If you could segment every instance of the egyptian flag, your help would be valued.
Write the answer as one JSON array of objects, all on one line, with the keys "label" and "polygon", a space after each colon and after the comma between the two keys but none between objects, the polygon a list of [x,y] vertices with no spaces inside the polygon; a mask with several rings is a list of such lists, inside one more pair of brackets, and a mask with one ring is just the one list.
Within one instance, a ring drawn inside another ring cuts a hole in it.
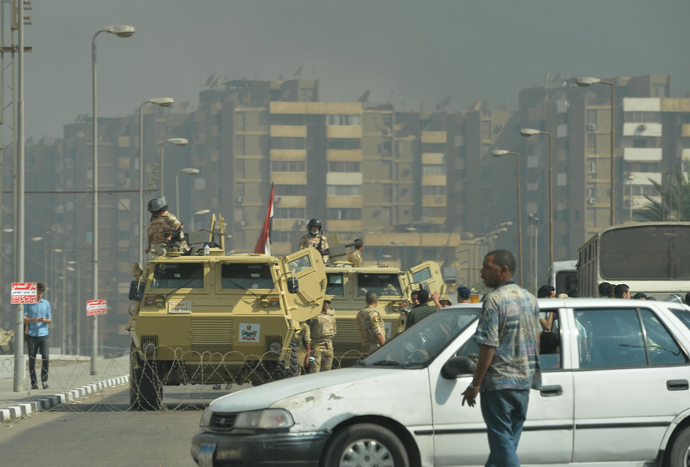
[{"label": "egyptian flag", "polygon": [[254,253],[263,253],[271,256],[271,248],[270,241],[272,229],[273,212],[274,190],[273,183],[269,199],[267,212],[262,230],[254,250]]}]

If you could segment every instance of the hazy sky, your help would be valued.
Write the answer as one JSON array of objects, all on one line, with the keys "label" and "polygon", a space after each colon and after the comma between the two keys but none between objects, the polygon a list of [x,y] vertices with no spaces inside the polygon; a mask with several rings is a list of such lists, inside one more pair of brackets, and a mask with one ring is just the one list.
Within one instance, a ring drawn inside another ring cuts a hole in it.
[{"label": "hazy sky", "polygon": [[393,102],[397,108],[418,109],[421,102],[430,111],[441,98],[453,94],[451,109],[459,109],[487,97],[493,109],[505,100],[511,110],[516,108],[519,89],[543,82],[546,72],[566,78],[576,76],[630,76],[655,73],[672,75],[672,97],[680,97],[690,90],[690,27],[690,1],[587,0],[565,1],[497,0],[492,1],[324,0],[309,1],[151,0],[33,0],[32,25],[25,28],[25,43],[35,51],[25,57],[26,136],[62,136],[62,126],[80,114],[91,113],[91,40],[95,32],[109,25],[128,24],[136,28],[135,36],[125,39],[103,33],[97,38],[98,58],[99,116],[124,116],[135,112],[141,103],[153,97],[171,97],[196,104],[203,84],[211,74],[262,79],[291,79],[299,66],[303,66],[302,79],[320,79],[321,101],[356,101],[364,91],[371,90],[370,103]]}]

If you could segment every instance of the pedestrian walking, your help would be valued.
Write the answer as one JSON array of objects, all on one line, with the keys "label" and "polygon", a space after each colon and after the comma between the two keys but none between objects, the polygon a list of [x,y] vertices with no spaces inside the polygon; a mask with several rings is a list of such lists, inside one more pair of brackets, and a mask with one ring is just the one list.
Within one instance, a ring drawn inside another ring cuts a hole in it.
[{"label": "pedestrian walking", "polygon": [[481,277],[485,285],[494,290],[485,296],[474,341],[479,345],[478,363],[471,384],[463,393],[463,405],[467,402],[470,408],[475,405],[477,395],[481,392],[480,406],[487,429],[490,452],[486,467],[511,467],[520,465],[516,452],[527,412],[530,388],[541,389],[541,375],[538,357],[539,339],[539,308],[534,296],[512,281],[516,263],[513,254],[505,250],[495,250],[486,255],[482,264]]},{"label": "pedestrian walking", "polygon": [[43,389],[48,389],[49,358],[49,330],[48,326],[52,321],[52,317],[50,303],[46,300],[42,298],[45,291],[45,287],[43,283],[37,282],[37,303],[25,305],[24,314],[24,322],[28,327],[27,343],[29,358],[29,368],[31,383],[31,389],[39,389],[35,367],[35,363],[36,355],[40,352],[42,360],[41,375],[41,380]]}]

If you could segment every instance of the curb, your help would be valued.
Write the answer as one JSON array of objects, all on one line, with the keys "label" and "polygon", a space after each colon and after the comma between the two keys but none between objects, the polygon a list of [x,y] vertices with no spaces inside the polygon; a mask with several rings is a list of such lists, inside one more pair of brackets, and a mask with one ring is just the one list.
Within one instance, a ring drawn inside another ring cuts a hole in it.
[{"label": "curb", "polygon": [[29,403],[24,403],[6,408],[0,409],[0,422],[4,422],[37,412],[50,409],[67,402],[72,402],[86,395],[102,390],[106,388],[118,386],[129,382],[130,375],[126,375],[120,377],[108,379],[87,385],[82,387],[32,401]]}]

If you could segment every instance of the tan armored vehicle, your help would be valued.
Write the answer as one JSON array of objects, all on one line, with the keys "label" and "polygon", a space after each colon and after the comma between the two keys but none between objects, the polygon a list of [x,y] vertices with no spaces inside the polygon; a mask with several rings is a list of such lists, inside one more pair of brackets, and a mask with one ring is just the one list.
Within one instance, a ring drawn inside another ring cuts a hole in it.
[{"label": "tan armored vehicle", "polygon": [[185,256],[174,247],[149,261],[143,269],[136,263],[130,297],[135,303],[127,326],[132,336],[130,402],[135,409],[156,410],[161,405],[163,385],[239,383],[260,383],[292,376],[299,373],[295,340],[296,322],[306,320],[318,314],[322,307],[326,285],[325,266],[320,254],[315,249],[306,249],[281,258],[260,254],[225,254],[223,221],[220,217],[220,231],[214,232],[215,215],[210,231],[190,233],[186,242],[191,245],[193,254]]},{"label": "tan armored vehicle", "polygon": [[337,326],[337,333],[334,339],[335,357],[341,362],[341,366],[349,366],[361,357],[362,342],[356,321],[356,316],[359,311],[366,307],[365,296],[367,292],[374,291],[378,297],[377,308],[385,324],[388,340],[404,330],[406,318],[411,308],[410,297],[412,291],[421,287],[433,292],[445,293],[445,286],[439,265],[434,262],[426,262],[412,268],[406,272],[393,267],[351,267],[348,261],[325,268],[328,280],[326,294],[333,296],[331,306],[335,311]]}]

